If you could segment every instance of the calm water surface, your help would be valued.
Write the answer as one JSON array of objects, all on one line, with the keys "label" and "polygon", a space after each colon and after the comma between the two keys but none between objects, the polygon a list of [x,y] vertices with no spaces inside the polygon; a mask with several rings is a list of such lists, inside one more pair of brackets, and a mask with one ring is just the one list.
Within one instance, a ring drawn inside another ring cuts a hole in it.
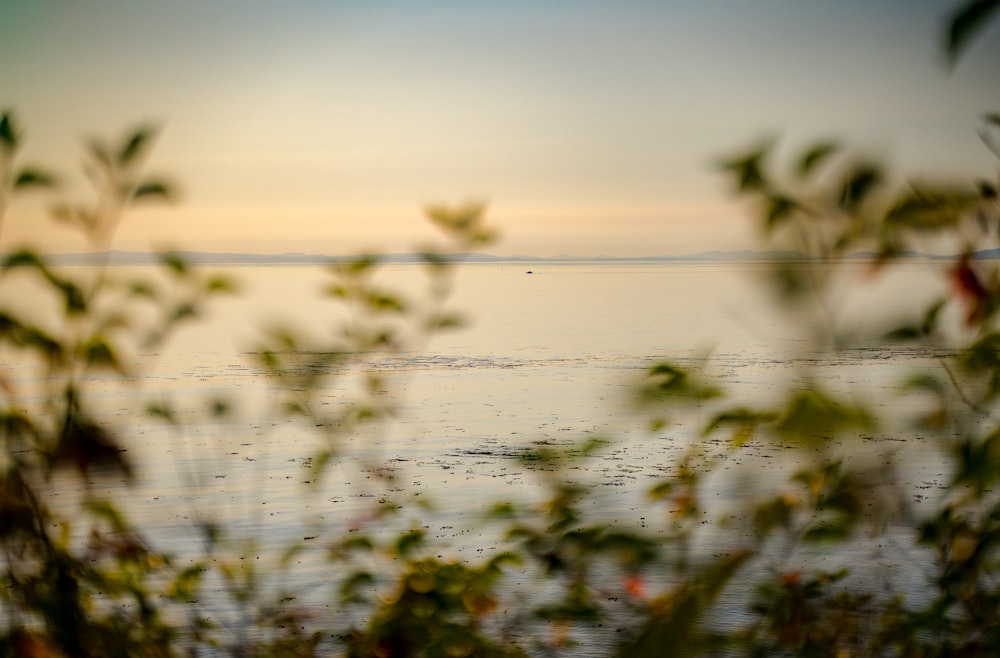
[{"label": "calm water surface", "polygon": [[[147,373],[140,386],[110,378],[91,382],[105,413],[125,437],[142,477],[127,493],[130,515],[146,524],[154,541],[181,555],[197,555],[195,522],[220,518],[237,535],[255,539],[253,551],[267,559],[269,549],[306,536],[335,536],[358,524],[377,501],[433,500],[434,507],[417,518],[405,513],[397,528],[418,521],[435,541],[469,557],[500,540],[475,526],[490,501],[541,499],[546,476],[515,458],[519,450],[540,445],[567,446],[598,435],[611,441],[597,457],[567,473],[596,486],[592,513],[612,524],[653,524],[643,494],[661,475],[668,474],[709,413],[696,410],[653,433],[642,415],[627,412],[633,385],[650,365],[662,360],[700,364],[738,399],[763,402],[779,387],[806,375],[902,420],[914,404],[892,394],[903,369],[936,365],[932,355],[870,342],[832,356],[814,351],[813,335],[798,328],[759,291],[764,265],[707,263],[595,264],[470,264],[461,267],[447,308],[463,312],[470,326],[434,336],[417,350],[379,358],[370,366],[391,380],[398,419],[337,440],[339,454],[318,485],[309,460],[324,444],[317,434],[272,412],[273,389],[251,358],[268,326],[294,325],[318,342],[349,319],[319,293],[327,279],[318,269],[305,267],[239,267],[228,270],[240,283],[242,295],[214,303],[204,321],[185,328],[158,354],[136,354],[136,364]],[[838,330],[874,333],[870,310],[903,316],[940,292],[929,264],[916,264],[888,280],[873,280],[864,265],[843,267],[844,285],[822,314],[843,319]],[[776,445],[754,444],[724,466],[711,481],[707,498],[714,515],[724,515],[733,502],[781,481],[774,475],[794,466],[796,456]],[[896,453],[904,483],[926,490],[943,480],[933,447],[915,439],[905,444],[866,437],[873,460]],[[382,274],[386,283],[417,294],[421,288],[418,265],[393,265]],[[151,401],[173,404],[181,413],[182,424],[174,431],[137,413]],[[225,397],[237,411],[232,419],[212,419],[203,412],[205,397]],[[320,399],[330,410],[341,404],[348,388],[326,390]],[[304,567],[293,575],[307,592],[316,575]],[[901,563],[900,557],[885,551],[870,559]],[[129,277],[145,269],[116,268],[113,276]],[[920,589],[919,574],[910,574],[913,589]]]}]

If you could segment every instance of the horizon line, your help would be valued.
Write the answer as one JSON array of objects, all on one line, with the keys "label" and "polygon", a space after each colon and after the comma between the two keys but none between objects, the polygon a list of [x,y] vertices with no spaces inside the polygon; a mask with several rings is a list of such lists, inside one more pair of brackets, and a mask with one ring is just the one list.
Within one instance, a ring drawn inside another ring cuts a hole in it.
[{"label": "horizon line", "polygon": [[[714,250],[678,255],[611,256],[604,255],[592,256],[569,255],[537,256],[524,254],[500,256],[482,252],[443,253],[414,251],[410,252],[359,252],[355,254],[336,256],[298,252],[264,253],[256,252],[206,251],[168,249],[153,251],[111,250],[79,252],[45,253],[44,257],[58,263],[87,265],[103,259],[107,265],[139,265],[160,263],[159,256],[169,253],[199,264],[316,264],[346,262],[363,257],[372,257],[386,263],[417,263],[426,261],[429,257],[467,263],[514,262],[631,262],[759,260],[816,260],[796,251],[788,250]],[[901,256],[905,258],[921,258],[935,260],[955,259],[959,254],[946,255],[905,252]],[[974,252],[973,257],[981,259],[1000,258],[1000,248]],[[844,257],[853,260],[877,259],[880,255],[875,252],[858,252]],[[27,250],[19,250],[0,252],[5,257]]]}]

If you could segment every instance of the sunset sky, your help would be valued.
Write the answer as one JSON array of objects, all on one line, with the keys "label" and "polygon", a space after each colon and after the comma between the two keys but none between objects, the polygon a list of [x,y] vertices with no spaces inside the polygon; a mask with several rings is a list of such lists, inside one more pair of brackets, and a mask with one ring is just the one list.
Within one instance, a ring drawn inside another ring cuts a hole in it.
[{"label": "sunset sky", "polygon": [[[992,24],[950,74],[941,63],[942,19],[955,4],[946,0],[764,0],[571,2],[550,0],[345,2],[314,0],[215,2],[132,0],[0,0],[0,107],[14,109],[29,139],[21,162],[45,164],[69,181],[79,180],[80,142],[88,136],[118,136],[141,121],[164,125],[149,170],[175,179],[182,193],[175,205],[142,209],[128,217],[115,245],[128,250],[171,246],[214,251],[343,253],[366,247],[398,251],[434,235],[420,214],[426,204],[485,201],[503,240],[487,249],[495,254],[660,255],[753,247],[746,215],[734,205],[713,161],[771,134],[790,147],[823,137],[839,137],[917,177],[941,173],[994,175],[999,164],[976,137],[979,116],[1000,109],[1000,25]],[[17,202],[8,213],[0,250],[27,241],[63,251],[79,250],[83,244],[43,216],[50,199],[34,196]],[[70,182],[64,194],[86,199],[85,185]]]}]

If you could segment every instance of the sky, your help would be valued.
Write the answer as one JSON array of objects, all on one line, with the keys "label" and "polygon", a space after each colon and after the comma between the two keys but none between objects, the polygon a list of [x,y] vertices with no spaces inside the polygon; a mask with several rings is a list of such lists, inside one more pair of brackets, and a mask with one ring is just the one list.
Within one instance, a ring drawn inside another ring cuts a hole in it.
[{"label": "sky", "polygon": [[[1000,25],[990,25],[950,73],[941,61],[943,19],[956,4],[947,0],[619,0],[612,2],[537,0],[320,1],[0,0],[0,107],[14,111],[27,136],[21,163],[46,165],[66,181],[58,197],[86,201],[89,195],[80,171],[83,141],[94,136],[116,139],[146,121],[162,126],[148,171],[174,181],[180,194],[170,206],[145,205],[126,216],[114,246],[124,249],[183,248],[210,251],[345,254],[360,250],[405,251],[436,236],[421,214],[426,205],[481,201],[502,238],[485,250],[499,255],[654,256],[755,247],[753,222],[714,163],[769,136],[790,151],[821,138],[834,138],[878,156],[909,176],[995,176],[998,164],[975,133],[983,112],[1000,110],[1000,85],[993,68],[1000,59]],[[83,241],[45,216],[53,197],[35,195],[15,201],[5,220],[0,250],[28,243],[56,251],[79,251]]]}]

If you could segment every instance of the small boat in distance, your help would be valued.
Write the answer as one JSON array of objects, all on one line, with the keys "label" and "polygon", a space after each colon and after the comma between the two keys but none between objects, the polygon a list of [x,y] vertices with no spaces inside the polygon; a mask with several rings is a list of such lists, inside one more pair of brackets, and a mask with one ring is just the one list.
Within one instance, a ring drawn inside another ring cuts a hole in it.
[{"label": "small boat in distance", "polygon": [[533,274],[533,271],[532,270],[528,270],[527,272],[526,270],[526,274]]}]

